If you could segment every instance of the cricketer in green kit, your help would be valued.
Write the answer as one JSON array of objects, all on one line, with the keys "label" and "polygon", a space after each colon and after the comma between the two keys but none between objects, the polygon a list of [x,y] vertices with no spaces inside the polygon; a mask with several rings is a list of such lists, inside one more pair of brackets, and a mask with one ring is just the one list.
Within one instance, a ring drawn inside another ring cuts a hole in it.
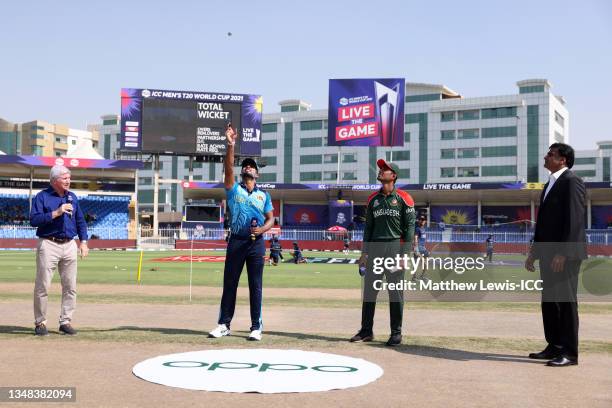
[{"label": "cricketer in green kit", "polygon": [[[373,341],[373,325],[376,302],[379,290],[375,288],[374,282],[381,279],[383,275],[374,273],[372,268],[374,259],[379,257],[394,258],[398,255],[411,255],[415,228],[415,216],[414,201],[408,193],[397,189],[395,185],[399,172],[399,168],[396,164],[380,159],[376,161],[379,170],[377,179],[382,183],[380,190],[372,194],[368,199],[362,254],[359,262],[361,271],[365,269],[363,274],[364,278],[361,328],[357,334],[350,339],[350,342]],[[399,290],[388,290],[389,298],[391,335],[386,344],[391,347],[401,343],[401,330],[403,314],[403,292]],[[388,283],[404,281],[405,269],[391,269],[385,269],[383,273]]]}]

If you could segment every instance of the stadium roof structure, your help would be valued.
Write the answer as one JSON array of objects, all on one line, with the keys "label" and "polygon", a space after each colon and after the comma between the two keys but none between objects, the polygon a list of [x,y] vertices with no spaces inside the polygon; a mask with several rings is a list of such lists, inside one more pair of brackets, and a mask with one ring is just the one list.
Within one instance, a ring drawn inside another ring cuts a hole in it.
[{"label": "stadium roof structure", "polygon": [[0,177],[6,178],[35,179],[39,179],[48,180],[50,168],[57,164],[63,165],[70,169],[72,174],[73,179],[85,181],[97,181],[101,180],[114,181],[134,181],[136,170],[144,168],[144,164],[140,161],[128,160],[116,160],[96,159],[69,157],[53,157],[10,155],[0,155]]}]

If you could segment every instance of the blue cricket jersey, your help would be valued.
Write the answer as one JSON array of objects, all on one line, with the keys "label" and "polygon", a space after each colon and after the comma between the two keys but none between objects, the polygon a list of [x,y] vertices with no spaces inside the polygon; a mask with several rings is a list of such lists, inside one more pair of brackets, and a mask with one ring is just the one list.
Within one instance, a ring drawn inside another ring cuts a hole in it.
[{"label": "blue cricket jersey", "polygon": [[271,199],[269,193],[262,190],[255,186],[250,194],[243,183],[234,183],[233,187],[226,191],[227,204],[231,215],[230,229],[232,234],[244,238],[250,236],[251,219],[256,217],[258,226],[262,226],[265,221],[264,214],[273,210]]}]

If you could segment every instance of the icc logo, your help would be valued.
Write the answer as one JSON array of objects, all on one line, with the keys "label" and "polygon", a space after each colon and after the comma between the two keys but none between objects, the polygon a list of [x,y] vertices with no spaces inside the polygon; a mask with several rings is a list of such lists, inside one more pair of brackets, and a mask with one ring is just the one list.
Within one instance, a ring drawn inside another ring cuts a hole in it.
[{"label": "icc logo", "polygon": [[141,94],[142,94],[142,96],[146,98],[150,97],[151,93],[148,89],[144,89],[146,90],[143,90]]},{"label": "icc logo", "polygon": [[58,158],[57,160],[56,158],[55,164],[58,165],[64,165],[64,160],[60,158]]},{"label": "icc logo", "polygon": [[342,99],[341,97],[339,101],[340,105],[345,106],[348,104],[348,99],[344,97]]},{"label": "icc logo", "polygon": [[70,161],[70,165],[74,167],[76,167],[80,164],[79,163],[78,159],[71,159]]}]

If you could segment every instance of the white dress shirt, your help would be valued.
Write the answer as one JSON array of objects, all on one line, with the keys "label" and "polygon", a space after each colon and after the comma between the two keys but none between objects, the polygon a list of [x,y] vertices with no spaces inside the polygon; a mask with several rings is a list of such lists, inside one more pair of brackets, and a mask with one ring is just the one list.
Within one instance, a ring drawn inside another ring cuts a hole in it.
[{"label": "white dress shirt", "polygon": [[550,191],[557,180],[567,169],[567,167],[564,167],[554,173],[551,173],[549,177],[549,183],[544,195],[544,200],[545,200],[549,192]]}]

